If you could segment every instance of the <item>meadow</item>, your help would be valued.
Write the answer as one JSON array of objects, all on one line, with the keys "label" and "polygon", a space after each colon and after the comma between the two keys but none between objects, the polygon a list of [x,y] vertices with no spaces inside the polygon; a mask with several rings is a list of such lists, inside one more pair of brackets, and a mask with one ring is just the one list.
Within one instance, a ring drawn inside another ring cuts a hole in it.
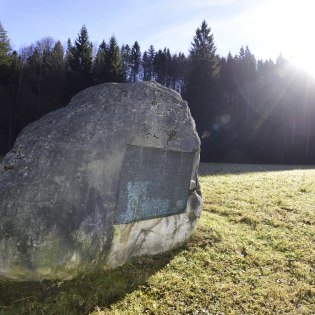
[{"label": "meadow", "polygon": [[201,164],[200,169],[200,180],[203,197],[203,211],[195,233],[188,243],[173,251],[152,257],[143,257],[134,259],[124,266],[112,271],[96,270],[81,275],[70,281],[16,282],[4,280],[0,281],[0,314],[87,314],[96,315],[119,314],[217,314],[315,314],[315,167],[259,165],[213,164]]}]

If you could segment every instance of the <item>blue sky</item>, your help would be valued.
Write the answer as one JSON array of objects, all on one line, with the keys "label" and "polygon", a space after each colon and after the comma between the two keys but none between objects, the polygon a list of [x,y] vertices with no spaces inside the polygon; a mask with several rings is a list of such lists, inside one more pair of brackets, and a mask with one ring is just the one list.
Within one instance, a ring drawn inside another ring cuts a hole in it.
[{"label": "blue sky", "polygon": [[[135,1],[127,0],[114,1],[98,0],[0,0],[0,20],[7,31],[9,38],[14,49],[18,49],[44,37],[49,36],[64,43],[70,38],[75,39],[82,25],[86,25],[92,42],[99,44],[102,40],[108,41],[109,37],[114,34],[120,44],[133,44],[136,39],[139,43],[142,51],[146,50],[152,43],[156,49],[167,47],[174,53],[180,51],[187,54],[196,29],[205,18],[213,32],[218,54],[225,56],[230,51],[234,54],[238,53],[241,46],[248,46],[258,59],[276,59],[281,52],[288,57],[301,56],[300,51],[295,51],[290,36],[295,35],[291,32],[301,32],[306,28],[310,28],[309,33],[313,36],[314,22],[309,22],[314,19],[306,14],[313,9],[312,0],[214,0],[161,0],[157,1],[147,0],[139,0]],[[306,44],[306,37],[304,42],[299,44]],[[296,31],[296,22],[299,26]]]}]

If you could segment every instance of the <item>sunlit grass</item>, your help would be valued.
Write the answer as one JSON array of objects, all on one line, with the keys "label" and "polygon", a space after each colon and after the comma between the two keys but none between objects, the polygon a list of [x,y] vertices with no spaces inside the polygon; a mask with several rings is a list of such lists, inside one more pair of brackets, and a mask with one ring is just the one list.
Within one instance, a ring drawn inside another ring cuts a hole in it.
[{"label": "sunlit grass", "polygon": [[15,283],[7,281],[0,283],[0,314],[133,314],[315,314],[315,168],[302,168],[270,166],[203,164],[200,169],[200,179],[204,203],[203,212],[194,235],[186,245],[175,251],[153,257],[145,257],[134,260],[122,268],[110,272],[96,271],[67,282]]}]

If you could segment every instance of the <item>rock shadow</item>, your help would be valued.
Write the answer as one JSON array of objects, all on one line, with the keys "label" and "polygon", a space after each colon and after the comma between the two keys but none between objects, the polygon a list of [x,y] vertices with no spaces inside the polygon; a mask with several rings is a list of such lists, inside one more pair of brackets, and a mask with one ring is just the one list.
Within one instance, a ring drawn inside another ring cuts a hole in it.
[{"label": "rock shadow", "polygon": [[201,163],[199,167],[199,171],[198,172],[200,176],[215,175],[238,174],[250,173],[261,172],[270,172],[281,171],[296,170],[305,169],[303,170],[311,169],[315,169],[315,165],[283,165],[261,164],[232,164],[226,163],[228,164],[222,163]]},{"label": "rock shadow", "polygon": [[0,315],[23,314],[73,314],[77,315],[82,314],[88,314],[95,310],[96,306],[103,308],[108,308],[114,303],[122,299],[128,294],[145,286],[150,286],[147,282],[149,277],[165,267],[173,258],[183,250],[186,246],[184,246],[169,252],[153,256],[146,256],[134,258],[128,263],[113,270],[108,270],[94,269],[87,272],[83,273],[71,280],[65,281],[58,280],[54,281],[45,280],[40,282],[30,281],[24,281],[20,282],[3,279],[0,279]]}]

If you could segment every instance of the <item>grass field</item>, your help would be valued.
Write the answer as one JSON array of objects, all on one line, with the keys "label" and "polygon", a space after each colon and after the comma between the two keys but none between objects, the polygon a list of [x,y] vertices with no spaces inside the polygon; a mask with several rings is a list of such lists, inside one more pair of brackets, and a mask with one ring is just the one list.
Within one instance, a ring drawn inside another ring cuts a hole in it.
[{"label": "grass field", "polygon": [[144,257],[133,260],[122,268],[111,271],[95,271],[67,282],[15,283],[8,281],[0,281],[0,314],[91,314],[95,315],[120,314],[294,314],[315,314],[315,168],[282,166],[215,164],[203,164],[200,168],[200,179],[204,201],[203,212],[193,238],[185,245],[175,251],[153,257]]}]

